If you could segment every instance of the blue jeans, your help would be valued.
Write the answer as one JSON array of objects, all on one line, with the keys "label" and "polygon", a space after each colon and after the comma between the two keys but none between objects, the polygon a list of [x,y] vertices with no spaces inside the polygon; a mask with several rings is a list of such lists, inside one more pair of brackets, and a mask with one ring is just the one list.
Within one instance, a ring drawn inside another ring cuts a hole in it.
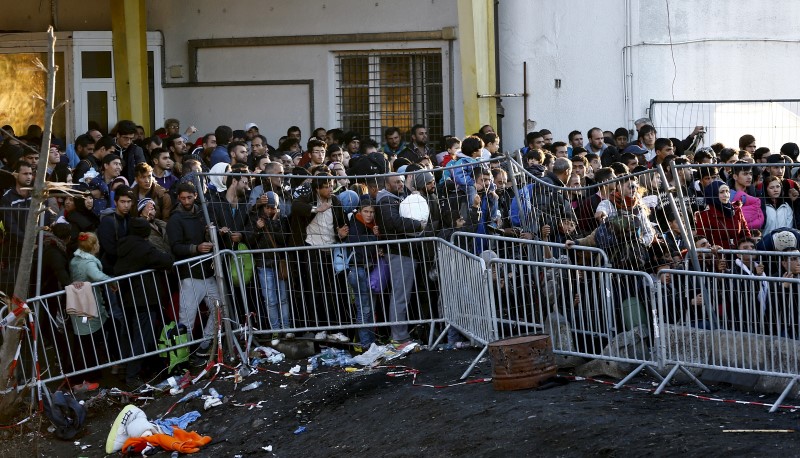
[{"label": "blue jeans", "polygon": [[[290,328],[290,311],[288,297],[288,286],[286,280],[279,280],[275,267],[259,267],[257,271],[262,290],[262,295],[267,308],[267,312],[270,328],[274,330]],[[280,303],[280,311],[277,307]]]},{"label": "blue jeans", "polygon": [[[372,294],[369,279],[369,274],[365,267],[361,266],[348,269],[347,274],[348,283],[352,287],[355,298],[357,323],[362,324],[371,323],[373,319],[372,308]],[[375,336],[372,328],[358,328],[359,338],[362,347],[369,347],[375,340]]]}]

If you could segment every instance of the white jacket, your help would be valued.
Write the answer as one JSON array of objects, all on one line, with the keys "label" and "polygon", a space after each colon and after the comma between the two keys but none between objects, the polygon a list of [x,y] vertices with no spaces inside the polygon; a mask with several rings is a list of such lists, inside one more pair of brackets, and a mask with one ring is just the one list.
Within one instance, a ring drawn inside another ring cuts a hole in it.
[{"label": "white jacket", "polygon": [[794,227],[794,216],[792,207],[788,203],[784,202],[777,209],[769,204],[765,205],[765,222],[762,233],[766,235],[770,233],[775,229],[783,227]]}]

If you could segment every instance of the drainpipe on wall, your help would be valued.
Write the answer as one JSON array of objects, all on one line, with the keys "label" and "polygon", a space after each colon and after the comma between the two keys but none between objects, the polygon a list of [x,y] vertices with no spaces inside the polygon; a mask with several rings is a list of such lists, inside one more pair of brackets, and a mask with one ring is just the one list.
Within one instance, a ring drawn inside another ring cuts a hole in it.
[{"label": "drainpipe on wall", "polygon": [[[501,73],[500,69],[499,24],[499,6],[500,0],[494,0],[493,16],[494,32],[494,38],[495,82],[495,93],[500,95],[500,79]],[[501,139],[503,138],[502,129],[504,114],[504,110],[501,97],[496,97],[497,126],[495,126],[496,132]]]}]

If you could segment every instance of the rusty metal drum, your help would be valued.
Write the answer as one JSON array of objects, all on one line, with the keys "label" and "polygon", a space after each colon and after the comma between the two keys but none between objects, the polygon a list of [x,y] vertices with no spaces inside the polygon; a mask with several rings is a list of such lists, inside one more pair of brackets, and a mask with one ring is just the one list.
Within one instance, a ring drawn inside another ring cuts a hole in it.
[{"label": "rusty metal drum", "polygon": [[489,344],[489,350],[492,357],[493,371],[493,388],[498,391],[517,390],[535,388],[548,379],[556,375],[557,367],[552,349],[551,338],[547,335],[528,335],[499,340]]}]

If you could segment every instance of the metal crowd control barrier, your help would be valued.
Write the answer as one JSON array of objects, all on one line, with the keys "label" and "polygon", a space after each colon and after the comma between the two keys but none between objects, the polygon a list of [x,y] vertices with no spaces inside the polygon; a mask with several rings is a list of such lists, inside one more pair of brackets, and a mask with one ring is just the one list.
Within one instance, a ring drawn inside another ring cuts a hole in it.
[{"label": "metal crowd control barrier", "polygon": [[661,368],[659,356],[653,350],[660,337],[658,318],[656,314],[659,299],[651,278],[648,274],[608,268],[574,265],[564,258],[543,262],[496,258],[488,262],[493,298],[501,326],[499,334],[503,337],[523,335],[533,332],[547,333],[552,336],[553,350],[557,354],[636,364],[636,368],[615,386],[620,387],[645,368],[656,377],[661,378],[654,368]]},{"label": "metal crowd control barrier", "polygon": [[[20,224],[24,225],[30,208],[5,207],[0,209],[0,291],[4,291],[10,294],[14,289],[16,278],[16,268],[21,259],[22,241],[21,234],[15,234]],[[38,242],[36,246],[42,246]],[[35,269],[38,264],[34,264]]]},{"label": "metal crowd control barrier", "polygon": [[[545,248],[550,248],[553,257],[557,257],[568,252],[563,243],[558,243],[493,235],[462,232],[456,232],[452,234],[450,242],[457,246],[472,252],[481,252],[487,250],[493,251],[498,257],[503,258],[536,261],[541,261],[545,259]],[[592,265],[596,265],[601,267],[610,265],[607,255],[604,251],[596,247],[580,246],[576,245],[569,249],[579,252],[586,252],[589,257],[584,259]]]},{"label": "metal crowd control barrier", "polygon": [[795,141],[800,133],[800,125],[795,114],[800,108],[800,99],[775,99],[771,100],[704,100],[672,101],[650,100],[649,115],[660,137],[670,137],[685,138],[698,124],[706,127],[704,142],[707,146],[719,141],[727,145],[736,145],[740,136],[745,133],[754,135],[758,139],[760,144],[767,144],[776,148],[783,143]]},{"label": "metal crowd control barrier", "polygon": [[[663,347],[664,363],[675,365],[656,392],[661,392],[678,369],[688,372],[685,368],[712,369],[758,375],[789,378],[789,382],[770,411],[775,412],[798,380],[800,371],[800,281],[796,276],[791,278],[727,274],[678,270],[662,270],[659,274],[659,288],[662,292],[663,308],[658,314],[663,317]],[[700,305],[705,298],[714,306],[711,310]],[[800,266],[800,256],[795,252],[793,262]],[[701,298],[703,289],[712,297]]]},{"label": "metal crowd control barrier", "polygon": [[487,352],[489,343],[498,339],[498,325],[489,287],[489,274],[483,259],[448,242],[440,241],[438,251],[438,274],[440,279],[447,280],[441,282],[441,305],[442,315],[447,325],[431,348],[433,348],[453,329],[484,346],[460,378],[466,379],[476,364]]},{"label": "metal crowd control barrier", "polygon": [[[240,250],[231,253],[233,263],[240,274],[245,272],[245,264],[252,263],[254,274],[250,281],[236,283],[236,317],[252,317],[253,335],[331,331],[366,329],[373,333],[378,327],[391,327],[393,338],[404,337],[408,326],[429,325],[428,344],[433,340],[434,324],[444,322],[436,309],[441,293],[440,288],[441,271],[436,275],[438,238],[429,237],[398,240],[256,250]],[[381,269],[385,265],[386,279],[375,269]],[[370,276],[380,278],[380,282],[370,280]],[[368,259],[373,254],[380,259]]]},{"label": "metal crowd control barrier", "polygon": [[[214,280],[194,273],[195,281],[187,281],[186,269],[211,260],[212,255],[204,255],[176,262],[172,271],[144,271],[120,276],[91,284],[101,318],[95,320],[66,314],[66,293],[62,291],[30,298],[27,302],[34,314],[38,339],[36,351],[28,345],[22,361],[35,354],[39,359],[32,364],[39,364],[43,383],[92,372],[101,369],[134,361],[180,348],[208,342],[216,335],[216,314],[213,294],[201,294],[201,283]],[[188,341],[178,344],[167,343],[165,348],[157,348],[165,323],[184,321],[188,324]],[[36,370],[30,372],[24,363],[19,366],[18,382],[31,383],[36,375]],[[181,296],[194,314],[186,314],[187,319],[181,320],[180,304]],[[207,317],[200,306],[204,298]],[[191,294],[197,301],[188,300]]]}]

